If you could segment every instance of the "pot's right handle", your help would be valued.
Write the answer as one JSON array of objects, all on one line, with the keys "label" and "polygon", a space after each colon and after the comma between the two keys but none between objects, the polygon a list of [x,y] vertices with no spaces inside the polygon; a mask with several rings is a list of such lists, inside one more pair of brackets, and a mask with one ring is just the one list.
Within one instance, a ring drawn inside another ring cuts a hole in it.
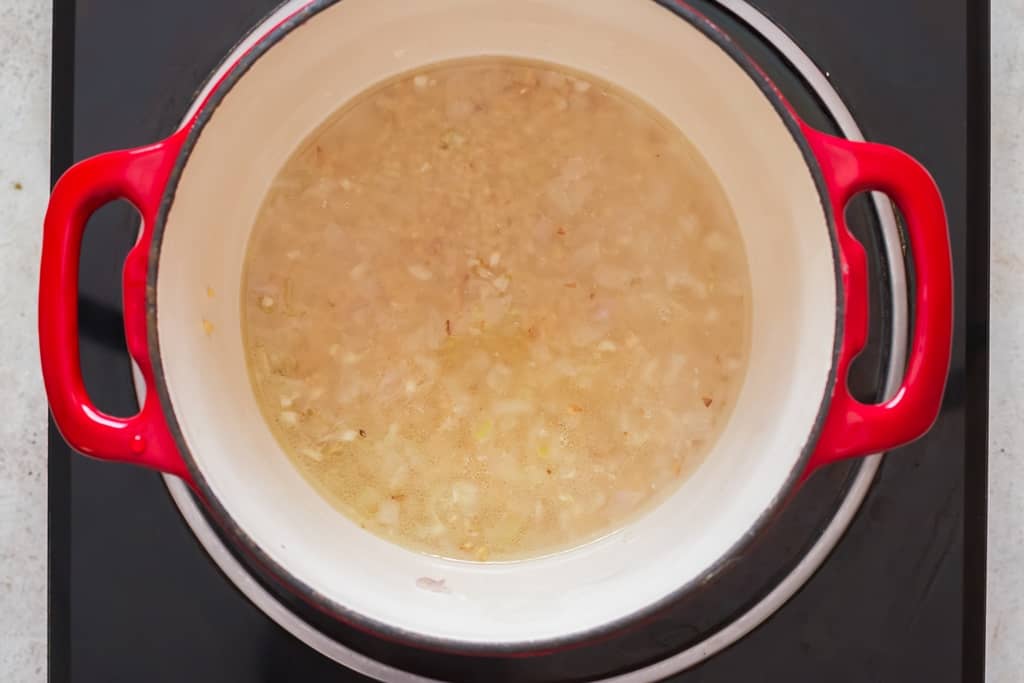
[{"label": "pot's right handle", "polygon": [[[920,163],[901,151],[884,145],[851,141],[827,135],[804,125],[803,130],[818,160],[830,192],[839,241],[846,306],[844,332],[832,402],[807,472],[840,459],[882,452],[915,440],[931,429],[940,409],[950,364],[953,314],[952,269],[947,220],[942,199],[934,179]],[[845,220],[845,206],[856,194],[866,191],[884,191],[902,211],[917,280],[914,304],[915,320],[907,367],[901,386],[889,400],[877,405],[866,405],[849,394],[847,379],[850,363],[864,347],[867,334],[867,268],[863,248],[848,230]]]},{"label": "pot's right handle", "polygon": [[[154,386],[152,366],[148,355],[145,292],[148,249],[161,197],[185,132],[178,133],[160,143],[146,147],[103,154],[85,160],[70,168],[55,185],[45,217],[39,292],[39,334],[43,377],[54,421],[66,441],[78,451],[97,458],[134,463],[190,479],[188,471],[168,431]],[[138,414],[125,418],[105,414],[94,405],[84,385],[80,363],[78,331],[78,288],[80,249],[87,219],[105,203],[123,198],[135,206],[143,218],[140,238],[126,259],[123,280],[123,296],[126,336],[129,352],[139,365],[146,380],[146,399]]]}]

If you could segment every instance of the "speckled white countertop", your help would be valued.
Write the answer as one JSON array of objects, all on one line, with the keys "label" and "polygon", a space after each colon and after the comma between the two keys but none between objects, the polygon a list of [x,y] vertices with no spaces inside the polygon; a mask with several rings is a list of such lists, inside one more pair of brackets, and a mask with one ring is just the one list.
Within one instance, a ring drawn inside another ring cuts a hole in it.
[{"label": "speckled white countertop", "polygon": [[38,368],[35,323],[35,305],[41,221],[49,189],[49,118],[51,0],[0,0],[0,280],[0,320],[5,321],[0,336],[0,403],[5,409],[0,425],[0,680],[16,683],[46,681],[46,407]]},{"label": "speckled white countertop", "polygon": [[1021,293],[1024,283],[1024,85],[1024,0],[996,0],[992,1],[992,234],[990,418],[988,600],[988,680],[994,683],[1013,683],[1024,679],[1024,590],[1024,484],[1024,460],[1020,458],[1024,440],[1024,298]]},{"label": "speckled white countertop", "polygon": [[[31,683],[46,681],[46,408],[37,364],[35,312],[40,226],[48,193],[51,0],[0,0],[0,278],[0,319],[5,323],[0,339],[0,399],[6,411],[0,423],[0,681]],[[992,273],[992,346],[989,539],[988,680],[994,683],[1017,683],[1024,668],[1024,590],[1024,484],[1017,484],[1018,474],[1024,480],[1024,462],[1018,456],[1024,444],[1024,343],[1024,247],[1021,218],[1024,214],[1024,40],[1024,0],[993,0]]]}]

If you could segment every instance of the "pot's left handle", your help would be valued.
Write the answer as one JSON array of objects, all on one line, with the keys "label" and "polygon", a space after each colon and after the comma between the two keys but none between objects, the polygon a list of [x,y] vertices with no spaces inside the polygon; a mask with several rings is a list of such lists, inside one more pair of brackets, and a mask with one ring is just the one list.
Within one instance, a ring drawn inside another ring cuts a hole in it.
[{"label": "pot's left handle", "polygon": [[[183,138],[178,134],[154,145],[104,154],[84,160],[68,170],[55,185],[45,217],[39,292],[39,334],[43,377],[54,420],[65,440],[78,451],[100,459],[133,463],[190,479],[187,470],[171,438],[162,415],[153,382],[152,366],[148,355],[145,288],[149,243],[166,182]],[[138,414],[126,418],[108,415],[94,405],[84,386],[79,356],[78,301],[79,260],[82,240],[88,218],[104,204],[122,198],[136,207],[142,218],[140,237],[126,259],[123,276],[123,301],[127,344],[146,381],[146,399]]]}]

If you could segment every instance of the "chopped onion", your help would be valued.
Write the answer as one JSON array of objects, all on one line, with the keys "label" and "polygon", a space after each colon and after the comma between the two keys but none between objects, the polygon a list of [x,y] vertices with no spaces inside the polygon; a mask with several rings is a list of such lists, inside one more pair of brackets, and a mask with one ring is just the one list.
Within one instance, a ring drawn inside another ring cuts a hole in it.
[{"label": "chopped onion", "polygon": [[422,281],[428,281],[432,279],[433,273],[423,265],[415,264],[408,267],[408,271],[415,279]]},{"label": "chopped onion", "polygon": [[531,413],[534,409],[534,405],[529,401],[521,399],[505,399],[496,402],[493,407],[493,412],[498,415],[522,415]]},{"label": "chopped onion", "polygon": [[301,454],[315,461],[319,462],[324,459],[324,455],[320,450],[312,448],[304,448],[300,450]]},{"label": "chopped onion", "polygon": [[586,81],[578,79],[575,79],[573,83],[573,87],[576,92],[580,93],[584,93],[588,91],[591,87],[590,83]]},{"label": "chopped onion", "polygon": [[405,486],[408,481],[410,473],[409,464],[403,463],[394,470],[389,479],[388,482],[389,489],[394,492]]},{"label": "chopped onion", "polygon": [[492,284],[499,292],[503,293],[507,291],[510,284],[510,279],[507,275],[503,275],[496,278],[492,283]]},{"label": "chopped onion", "polygon": [[570,337],[573,344],[578,347],[589,347],[596,343],[607,335],[609,326],[607,322],[591,321],[587,321],[574,326],[570,333]]},{"label": "chopped onion", "polygon": [[400,507],[398,503],[392,500],[384,500],[379,506],[376,515],[376,521],[384,526],[391,527],[397,526],[399,522],[400,511]]},{"label": "chopped onion", "polygon": [[467,512],[475,511],[478,501],[479,489],[475,484],[465,481],[459,481],[452,485],[452,499],[455,505]]},{"label": "chopped onion", "polygon": [[566,84],[566,76],[554,71],[544,71],[540,77],[540,82],[546,87],[554,89],[560,89]]},{"label": "chopped onion", "polygon": [[609,504],[614,509],[615,513],[620,515],[630,512],[635,509],[640,502],[646,497],[642,492],[631,490],[621,490],[614,493]]},{"label": "chopped onion", "polygon": [[679,272],[666,273],[665,278],[666,288],[671,291],[680,288],[687,290],[699,299],[707,299],[709,292],[707,284],[698,279],[690,271],[677,271]]},{"label": "chopped onion", "polygon": [[673,354],[670,359],[669,366],[663,377],[663,384],[668,385],[674,384],[679,380],[682,370],[687,366],[687,359],[685,355],[681,354]]}]

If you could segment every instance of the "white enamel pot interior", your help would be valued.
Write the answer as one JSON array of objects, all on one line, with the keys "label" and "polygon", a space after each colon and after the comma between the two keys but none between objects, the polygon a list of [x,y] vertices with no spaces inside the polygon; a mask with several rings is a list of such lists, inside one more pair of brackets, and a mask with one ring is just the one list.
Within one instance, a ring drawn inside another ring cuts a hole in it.
[{"label": "white enamel pot interior", "polygon": [[[623,626],[699,584],[743,547],[796,485],[812,447],[831,386],[836,349],[839,290],[831,224],[815,169],[794,121],[728,44],[683,8],[675,11],[652,0],[431,0],[346,0],[315,3],[259,43],[218,89],[200,117],[172,179],[151,255],[151,305],[155,305],[155,327],[148,332],[166,419],[200,491],[240,543],[284,583],[331,615],[382,635],[432,647],[464,651],[523,652],[560,646]],[[728,425],[703,465],[664,503],[626,528],[595,543],[549,557],[513,563],[479,564],[444,560],[404,550],[365,531],[329,506],[294,469],[260,416],[244,362],[239,295],[247,240],[262,199],[276,173],[301,141],[345,101],[390,76],[439,61],[478,55],[505,55],[544,60],[593,74],[633,92],[672,119],[704,155],[726,191],[745,241],[753,289],[751,367]]]}]

